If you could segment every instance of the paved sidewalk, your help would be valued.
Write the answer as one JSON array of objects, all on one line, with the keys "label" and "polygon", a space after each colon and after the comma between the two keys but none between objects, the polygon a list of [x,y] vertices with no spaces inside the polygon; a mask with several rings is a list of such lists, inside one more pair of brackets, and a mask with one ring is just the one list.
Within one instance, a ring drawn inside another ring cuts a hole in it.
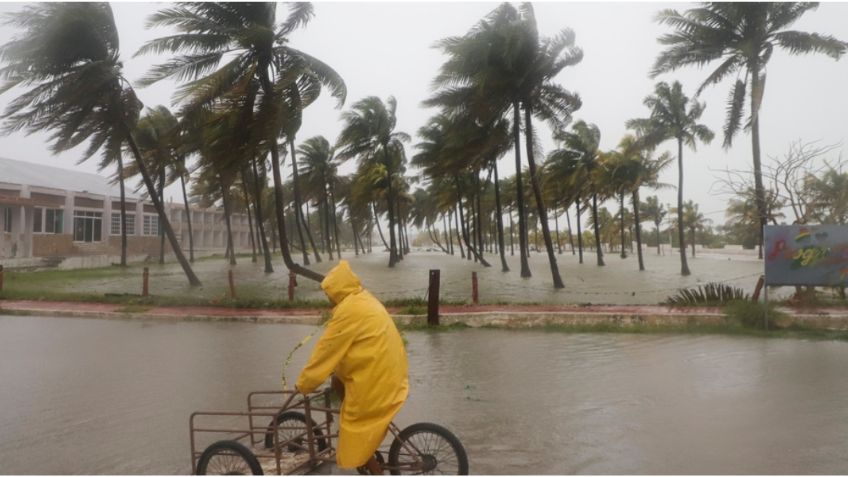
[{"label": "paved sidewalk", "polygon": [[[472,327],[489,326],[509,328],[523,328],[556,325],[594,325],[608,323],[622,326],[637,325],[660,326],[669,325],[716,324],[724,323],[724,315],[719,307],[614,306],[487,305],[440,306],[440,320],[443,325],[464,324]],[[148,307],[98,303],[0,300],[0,315],[60,316],[111,319],[139,319],[173,321],[238,321],[260,323],[282,323],[316,325],[331,308],[281,309],[257,309],[202,306],[169,307],[157,306]],[[790,316],[791,322],[815,328],[838,330],[848,330],[848,308],[789,309],[780,309]],[[425,315],[402,315],[399,308],[389,308],[397,321],[404,324],[422,324],[427,321]]]}]

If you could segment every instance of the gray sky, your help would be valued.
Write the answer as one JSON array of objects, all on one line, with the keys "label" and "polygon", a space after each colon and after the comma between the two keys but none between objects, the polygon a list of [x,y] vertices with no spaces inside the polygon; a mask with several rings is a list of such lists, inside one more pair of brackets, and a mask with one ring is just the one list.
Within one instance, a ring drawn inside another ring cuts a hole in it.
[{"label": "gray sky", "polygon": [[[443,37],[463,34],[498,3],[342,3],[316,2],[315,17],[307,27],[292,35],[292,45],[316,56],[335,68],[347,82],[348,106],[366,95],[395,96],[398,102],[398,129],[414,135],[407,151],[410,157],[414,152],[415,133],[435,111],[422,108],[419,103],[431,94],[430,83],[445,58],[431,45]],[[661,48],[655,39],[668,29],[653,22],[654,15],[662,8],[686,9],[691,3],[563,3],[543,2],[534,4],[541,34],[549,36],[568,26],[576,32],[576,42],[584,51],[583,62],[564,71],[556,80],[582,96],[583,106],[574,117],[598,124],[603,149],[613,149],[626,132],[624,122],[631,118],[648,116],[641,100],[653,91],[654,82],[680,80],[690,97],[710,70],[687,69],[652,80],[646,74]],[[761,116],[761,141],[764,158],[783,154],[792,140],[821,140],[825,143],[846,142],[847,131],[845,115],[848,110],[848,58],[837,61],[823,55],[793,56],[777,50],[767,68],[768,77]],[[750,168],[751,158],[750,134],[740,134],[731,150],[721,148],[721,132],[731,80],[707,89],[700,99],[708,104],[702,119],[717,135],[712,145],[684,150],[685,198],[695,200],[714,222],[722,224],[728,196],[719,195],[714,184],[719,170],[729,167]],[[114,3],[113,8],[121,36],[121,48],[127,78],[136,80],[152,65],[166,57],[131,57],[144,42],[167,32],[144,29],[145,19],[165,3]],[[80,153],[74,150],[52,157],[44,144],[46,134],[0,136],[0,156],[96,172],[96,161],[75,165]],[[825,3],[799,20],[792,29],[836,35],[847,41],[848,3]],[[336,102],[326,95],[308,109],[297,142],[319,134],[334,142],[341,128]],[[136,91],[146,106],[170,105],[174,84],[165,82]],[[504,175],[514,173],[514,159],[508,154],[499,162]],[[671,189],[656,192],[664,203],[675,202],[676,192]],[[661,180],[676,184],[676,164],[665,171]],[[555,147],[544,127],[539,132],[545,151]],[[7,41],[15,33],[8,27],[0,25],[0,41]],[[17,11],[21,4],[0,4],[0,13]],[[12,99],[14,91],[0,97],[0,109]],[[670,142],[660,148],[674,152],[676,146]],[[171,187],[168,194],[178,198],[178,192]],[[281,4],[277,18],[286,14]],[[642,190],[643,197],[655,192]]]}]

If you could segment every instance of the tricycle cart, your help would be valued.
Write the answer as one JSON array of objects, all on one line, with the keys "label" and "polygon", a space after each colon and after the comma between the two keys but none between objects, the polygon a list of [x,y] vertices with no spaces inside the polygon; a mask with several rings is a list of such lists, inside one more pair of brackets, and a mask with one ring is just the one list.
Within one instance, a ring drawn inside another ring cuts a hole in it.
[{"label": "tricycle cart", "polygon": [[[190,421],[192,474],[201,475],[255,475],[270,474],[283,475],[309,472],[320,465],[335,461],[335,443],[339,435],[333,419],[339,412],[330,398],[330,388],[303,395],[294,391],[256,391],[249,394],[247,400],[247,411],[205,411],[192,413]],[[466,453],[460,441],[447,429],[432,423],[418,423],[401,430],[393,422],[388,428],[394,439],[388,449],[376,450],[375,459],[391,474],[440,474],[467,475],[469,470]],[[361,467],[359,473],[368,474]]]}]

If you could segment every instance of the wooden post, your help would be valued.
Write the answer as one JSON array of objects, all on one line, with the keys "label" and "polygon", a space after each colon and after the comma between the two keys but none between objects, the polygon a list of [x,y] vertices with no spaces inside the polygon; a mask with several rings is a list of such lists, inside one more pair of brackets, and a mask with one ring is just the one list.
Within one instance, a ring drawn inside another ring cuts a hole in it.
[{"label": "wooden post", "polygon": [[231,299],[235,299],[236,298],[236,294],[234,280],[234,275],[232,269],[228,270],[228,280],[230,293],[230,297]]},{"label": "wooden post", "polygon": [[148,267],[144,267],[143,272],[143,283],[142,296],[145,297],[149,296],[149,271]]},{"label": "wooden post", "polygon": [[436,269],[430,269],[429,274],[428,303],[427,314],[427,322],[429,326],[439,326],[439,304],[440,282],[440,270]]},{"label": "wooden post", "polygon": [[472,272],[472,302],[474,306],[479,304],[478,281],[477,276],[477,272]]},{"label": "wooden post", "polygon": [[289,301],[294,301],[294,290],[297,285],[296,279],[296,275],[293,271],[289,272],[288,296]]},{"label": "wooden post", "polygon": [[4,269],[3,265],[0,265],[0,292],[4,291],[3,290],[4,282]]},{"label": "wooden post", "polygon": [[759,301],[759,297],[764,284],[764,276],[761,275],[758,280],[756,284],[754,292],[752,296],[752,300],[753,302],[757,302]]}]

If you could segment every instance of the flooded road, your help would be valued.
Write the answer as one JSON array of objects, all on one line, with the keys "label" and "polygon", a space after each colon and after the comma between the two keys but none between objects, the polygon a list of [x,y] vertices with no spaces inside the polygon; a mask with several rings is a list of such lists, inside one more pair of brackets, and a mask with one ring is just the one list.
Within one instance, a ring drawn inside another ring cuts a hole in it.
[{"label": "flooded road", "polygon": [[[407,332],[411,388],[410,398],[397,420],[402,426],[423,420],[441,423],[455,432],[468,450],[472,474],[529,474],[748,474],[848,474],[848,382],[845,378],[848,343],[721,336],[578,334],[476,329],[435,333]],[[0,474],[177,474],[190,472],[188,414],[199,409],[243,409],[247,391],[277,387],[282,361],[297,341],[316,328],[307,326],[228,323],[164,323],[28,317],[0,317]],[[306,348],[296,354],[288,375],[293,380],[310,351]]]}]

